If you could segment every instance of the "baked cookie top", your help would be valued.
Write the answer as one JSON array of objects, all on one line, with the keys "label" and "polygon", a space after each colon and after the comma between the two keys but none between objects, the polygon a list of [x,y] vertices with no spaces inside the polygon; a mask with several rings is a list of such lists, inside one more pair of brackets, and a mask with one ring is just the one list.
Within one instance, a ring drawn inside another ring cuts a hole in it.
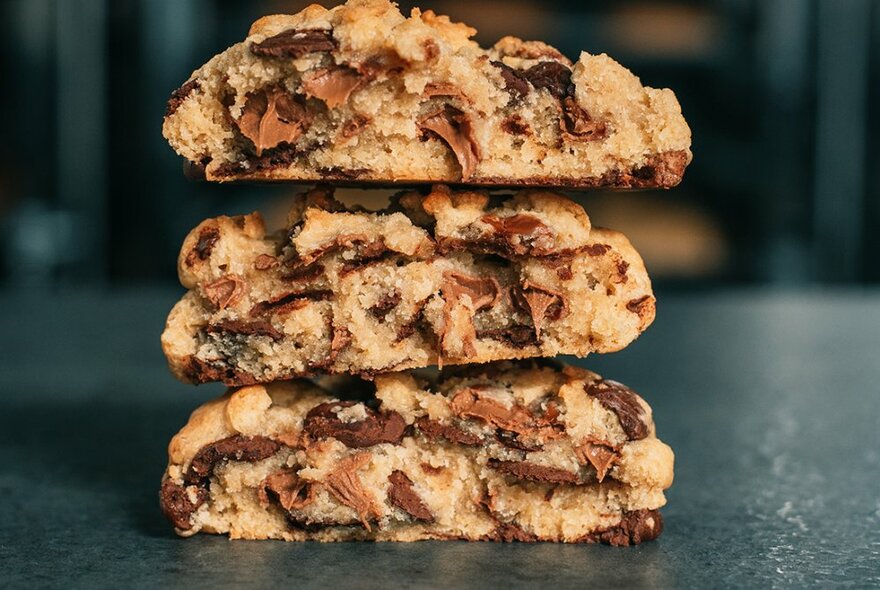
[{"label": "baked cookie top", "polygon": [[414,9],[408,19],[389,0],[353,0],[329,10],[315,4],[294,15],[267,16],[254,23],[246,39],[211,59],[170,97],[162,131],[173,148],[188,162],[190,168],[210,180],[328,180],[384,183],[458,182],[471,184],[591,187],[670,187],[677,184],[691,159],[690,132],[672,90],[645,88],[632,73],[606,55],[581,54],[575,64],[546,43],[506,37],[487,50],[472,40],[475,29],[431,12]]}]

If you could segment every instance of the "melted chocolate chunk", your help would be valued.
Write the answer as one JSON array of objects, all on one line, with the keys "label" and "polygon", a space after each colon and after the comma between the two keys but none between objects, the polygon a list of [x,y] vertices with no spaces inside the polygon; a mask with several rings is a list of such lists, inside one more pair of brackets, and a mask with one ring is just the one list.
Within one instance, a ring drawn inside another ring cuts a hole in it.
[{"label": "melted chocolate chunk", "polygon": [[359,404],[351,400],[319,404],[309,411],[305,418],[303,428],[314,439],[335,438],[350,448],[362,448],[384,443],[398,444],[404,436],[406,424],[401,415],[395,412],[378,413],[362,405],[365,416],[362,420],[347,422],[337,416],[339,411]]},{"label": "melted chocolate chunk", "polygon": [[274,256],[266,254],[261,254],[254,260],[254,268],[257,270],[267,270],[275,267],[279,265],[278,259]]},{"label": "melted chocolate chunk", "polygon": [[463,430],[451,424],[444,424],[438,421],[432,420],[426,417],[422,417],[416,421],[417,428],[427,437],[432,440],[445,439],[453,443],[460,444],[464,446],[480,446],[483,442],[480,436]]},{"label": "melted chocolate chunk", "polygon": [[588,395],[598,400],[603,407],[616,415],[629,440],[637,440],[645,438],[648,434],[648,426],[645,420],[645,412],[635,393],[624,385],[615,381],[607,380],[599,380],[585,386],[585,390]]},{"label": "melted chocolate chunk", "polygon": [[513,135],[528,135],[532,132],[529,126],[519,115],[512,115],[507,117],[502,121],[501,126],[502,130],[507,133]]},{"label": "melted chocolate chunk", "polygon": [[217,309],[222,310],[237,303],[245,293],[246,289],[246,284],[244,280],[236,275],[226,275],[209,284],[204,286],[204,291],[207,298]]},{"label": "melted chocolate chunk", "polygon": [[575,452],[579,460],[582,464],[589,463],[596,470],[598,482],[602,482],[610,468],[619,460],[620,456],[619,452],[611,445],[603,442],[593,441],[587,441],[575,448]]},{"label": "melted chocolate chunk", "polygon": [[346,103],[351,93],[358,89],[364,81],[364,76],[354,69],[346,66],[339,66],[331,68],[325,68],[312,73],[308,78],[303,80],[302,89],[307,96],[317,98],[323,101],[328,108],[332,109]]},{"label": "melted chocolate chunk", "polygon": [[242,435],[235,435],[205,446],[195,455],[184,477],[184,484],[189,485],[206,485],[209,477],[218,463],[231,461],[256,462],[267,458],[275,454],[283,446],[278,441],[262,436],[246,437]]},{"label": "melted chocolate chunk", "polygon": [[604,543],[616,546],[624,546],[633,545],[655,539],[663,532],[663,518],[658,510],[641,509],[634,511],[629,511],[625,513],[620,523],[604,530],[591,533],[578,539],[577,542],[588,543]]},{"label": "melted chocolate chunk", "polygon": [[196,262],[196,260],[203,261],[209,258],[215,245],[220,238],[220,232],[218,227],[214,226],[206,226],[200,230],[197,242],[193,249],[187,255],[185,261],[188,266],[193,266]]},{"label": "melted chocolate chunk", "polygon": [[446,143],[453,152],[461,168],[461,180],[466,181],[472,176],[481,159],[480,149],[473,134],[473,128],[468,115],[462,111],[447,104],[444,108],[429,114],[419,120],[418,124],[423,132],[430,132]]},{"label": "melted chocolate chunk", "polygon": [[252,321],[240,320],[226,319],[207,325],[206,332],[210,334],[232,334],[246,336],[265,336],[275,340],[280,340],[285,336],[282,332],[278,330],[267,320],[256,320]]},{"label": "melted chocolate chunk", "polygon": [[596,257],[601,256],[611,250],[611,246],[607,244],[590,244],[583,249],[588,255]]},{"label": "melted chocolate chunk", "polygon": [[357,473],[358,469],[368,463],[370,459],[370,454],[365,452],[343,458],[338,462],[337,467],[327,475],[324,483],[331,494],[341,503],[355,510],[362,525],[370,532],[370,521],[380,517],[381,513],[377,508],[370,494],[365,490]]},{"label": "melted chocolate chunk", "polygon": [[262,156],[264,151],[283,145],[292,145],[308,129],[311,119],[301,98],[292,95],[283,87],[277,86],[254,92],[248,95],[240,117],[235,123],[242,135],[253,143],[257,157]]},{"label": "melted chocolate chunk", "polygon": [[498,248],[497,255],[520,256],[526,255],[543,256],[553,253],[555,243],[553,231],[538,218],[529,214],[519,213],[511,216],[499,217],[492,215],[485,215],[481,217],[481,221],[491,226],[496,232],[490,239],[496,243]]},{"label": "melted chocolate chunk", "polygon": [[315,494],[315,487],[309,482],[299,477],[294,470],[284,469],[269,475],[262,481],[258,490],[258,496],[262,505],[268,505],[271,499],[277,501],[284,510],[288,511],[301,509],[313,501]]},{"label": "melted chocolate chunk", "polygon": [[192,515],[208,498],[208,490],[199,486],[195,491],[196,501],[192,502],[185,487],[175,483],[171,479],[166,477],[162,482],[160,492],[160,506],[163,513],[170,522],[177,528],[181,530],[188,530],[193,527],[190,520]]},{"label": "melted chocolate chunk", "polygon": [[393,505],[407,513],[415,520],[429,523],[434,521],[433,515],[413,488],[413,482],[405,473],[399,470],[394,470],[388,478],[388,480],[391,485],[388,491],[388,501]]},{"label": "melted chocolate chunk", "polygon": [[333,50],[337,47],[337,43],[332,34],[332,30],[314,29],[295,30],[291,29],[268,38],[259,43],[252,44],[250,49],[253,54],[258,56],[279,58],[283,57],[296,59],[308,54],[318,52],[328,52]]},{"label": "melted chocolate chunk", "polygon": [[516,97],[528,95],[531,89],[528,81],[523,75],[523,73],[507,65],[500,61],[492,61],[491,64],[499,69],[501,76],[505,83],[507,92]]},{"label": "melted chocolate chunk", "polygon": [[250,318],[264,316],[268,314],[284,314],[304,307],[312,302],[331,299],[333,296],[332,292],[328,290],[310,290],[306,291],[298,291],[282,294],[256,304],[252,307],[249,313]]},{"label": "melted chocolate chunk", "polygon": [[562,126],[562,131],[575,139],[588,141],[601,139],[605,137],[607,132],[606,126],[604,122],[594,121],[589,115],[577,102],[574,97],[570,96],[563,99],[561,103],[563,113]]},{"label": "melted chocolate chunk", "polygon": [[539,540],[537,536],[526,531],[518,525],[514,523],[499,523],[497,527],[491,534],[487,536],[487,540],[510,543],[511,542],[522,542],[533,543]]},{"label": "melted chocolate chunk", "polygon": [[194,356],[190,357],[184,372],[187,379],[192,382],[197,383],[206,383],[218,381],[230,386],[235,386],[250,385],[256,383],[257,379],[251,374],[241,371],[229,365],[224,361],[218,361],[211,363],[202,360]]},{"label": "melted chocolate chunk", "polygon": [[641,315],[643,309],[647,307],[648,303],[653,297],[649,295],[645,295],[645,296],[635,299],[628,301],[626,305],[627,310],[634,313]]},{"label": "melted chocolate chunk", "polygon": [[580,483],[580,479],[577,474],[562,469],[535,464],[536,463],[513,461],[503,461],[495,459],[490,459],[488,464],[492,468],[515,477],[521,479],[539,482],[559,484],[575,484]]},{"label": "melted chocolate chunk", "polygon": [[514,286],[511,290],[511,299],[515,305],[530,315],[534,326],[536,340],[540,340],[541,331],[545,320],[557,321],[567,316],[569,312],[566,299],[561,293],[527,281],[521,286]]}]

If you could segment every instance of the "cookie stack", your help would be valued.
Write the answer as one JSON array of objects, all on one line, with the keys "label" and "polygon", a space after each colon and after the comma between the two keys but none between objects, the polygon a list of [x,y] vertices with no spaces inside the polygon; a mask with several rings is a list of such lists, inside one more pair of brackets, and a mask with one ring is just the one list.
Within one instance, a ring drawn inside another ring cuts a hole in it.
[{"label": "cookie stack", "polygon": [[[657,439],[649,405],[626,386],[582,369],[556,364],[551,357],[621,350],[651,324],[656,309],[649,279],[639,255],[621,233],[593,227],[581,206],[545,187],[668,188],[678,183],[690,158],[690,133],[672,91],[650,89],[609,57],[583,54],[575,65],[549,45],[506,37],[487,50],[470,40],[475,30],[428,11],[405,17],[387,0],[354,0],[330,10],[314,5],[295,15],[267,16],[254,24],[247,39],[213,58],[171,95],[163,134],[193,171],[212,181],[321,182],[294,200],[284,228],[268,234],[259,214],[206,220],[185,238],[178,271],[187,292],[170,314],[161,342],[174,375],[188,383],[222,382],[232,387],[225,395],[198,408],[172,441],[160,495],[163,510],[181,536],[210,531],[236,538],[334,541],[443,539],[639,543],[661,533],[664,491],[672,482],[673,451]],[[345,205],[334,197],[334,185],[404,186],[380,212]]]}]

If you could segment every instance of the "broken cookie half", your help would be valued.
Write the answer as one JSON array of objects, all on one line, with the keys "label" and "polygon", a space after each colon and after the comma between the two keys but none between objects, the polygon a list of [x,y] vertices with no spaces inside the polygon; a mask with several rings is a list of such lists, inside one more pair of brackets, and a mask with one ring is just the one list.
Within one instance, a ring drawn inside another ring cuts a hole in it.
[{"label": "broken cookie half", "polygon": [[243,387],[199,407],[169,445],[169,462],[160,491],[162,509],[179,534],[186,536],[201,532],[228,534],[231,538],[335,541],[361,539],[400,541],[439,539],[582,542],[630,545],[656,538],[662,530],[661,507],[673,478],[673,452],[656,437],[650,407],[626,386],[581,369],[495,362],[427,379],[407,372],[384,375],[375,380],[375,401],[343,400],[305,380]]},{"label": "broken cookie half", "polygon": [[643,87],[635,75],[607,56],[582,53],[575,64],[549,45],[506,37],[487,50],[471,40],[476,30],[429,11],[414,10],[408,19],[388,0],[353,0],[329,10],[313,4],[298,14],[265,17],[254,23],[246,39],[213,58],[170,96],[163,126],[164,136],[191,168],[210,180],[348,181],[390,183],[433,182],[505,185],[593,187],[670,187],[679,183],[691,157],[691,135],[672,90]]},{"label": "broken cookie half", "polygon": [[161,341],[173,373],[186,382],[221,381],[230,385],[262,383],[321,373],[372,375],[402,369],[565,354],[575,355],[620,350],[636,338],[653,321],[655,309],[650,282],[640,257],[622,234],[592,227],[581,206],[566,198],[546,191],[524,190],[512,195],[494,195],[477,191],[453,191],[441,184],[426,194],[414,192],[398,194],[386,210],[375,212],[345,208],[328,189],[316,189],[296,199],[284,229],[268,236],[259,215],[213,218],[202,223],[186,237],[179,259],[180,280],[189,290],[171,312]]}]

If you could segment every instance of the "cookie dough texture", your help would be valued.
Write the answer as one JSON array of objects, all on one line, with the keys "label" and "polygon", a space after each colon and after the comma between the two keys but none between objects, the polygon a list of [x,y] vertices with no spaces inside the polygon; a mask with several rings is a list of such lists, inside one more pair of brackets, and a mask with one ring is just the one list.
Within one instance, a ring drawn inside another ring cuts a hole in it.
[{"label": "cookie dough texture", "polygon": [[627,545],[655,538],[663,530],[659,509],[673,478],[673,452],[657,438],[649,406],[627,387],[578,368],[498,363],[443,372],[443,378],[425,378],[408,371],[375,378],[375,403],[341,399],[307,381],[295,381],[243,387],[199,407],[169,445],[169,463],[159,492],[163,510],[181,536],[201,532],[227,534],[232,538],[336,541],[361,539],[396,541],[439,539],[593,542]]},{"label": "cookie dough texture", "polygon": [[679,183],[691,156],[691,135],[672,90],[644,87],[632,73],[607,56],[583,53],[574,64],[548,44],[505,37],[488,50],[470,40],[476,30],[429,11],[414,10],[408,19],[388,0],[352,0],[329,11],[315,4],[296,14],[264,17],[253,24],[247,38],[218,55],[198,70],[170,98],[162,130],[173,149],[209,180],[314,180],[538,185],[545,186],[671,187]]},{"label": "cookie dough texture", "polygon": [[566,354],[578,355],[619,350],[632,341],[653,321],[655,310],[650,282],[641,259],[622,234],[592,227],[581,206],[560,195],[531,189],[500,197],[473,191],[455,192],[440,184],[426,194],[410,192],[397,195],[388,209],[378,212],[345,209],[327,189],[316,189],[296,199],[285,229],[267,236],[259,214],[203,221],[185,240],[179,259],[179,278],[188,291],[171,312],[161,342],[174,374],[186,382],[222,381],[230,385],[262,383],[321,373],[373,375],[403,369]]}]

